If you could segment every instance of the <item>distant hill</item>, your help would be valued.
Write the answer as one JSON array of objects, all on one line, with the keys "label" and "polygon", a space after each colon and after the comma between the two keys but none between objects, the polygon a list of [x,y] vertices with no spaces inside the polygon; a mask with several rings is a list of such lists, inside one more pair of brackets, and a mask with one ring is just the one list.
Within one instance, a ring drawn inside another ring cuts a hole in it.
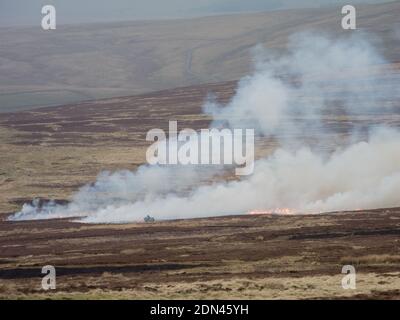
[{"label": "distant hill", "polygon": [[[282,11],[216,16],[184,20],[142,21],[118,23],[58,26],[56,31],[45,32],[39,28],[0,28],[0,112],[21,110],[41,106],[66,104],[85,100],[130,95],[190,85],[233,80],[240,78],[251,70],[251,51],[255,45],[260,44],[273,49],[282,50],[291,34],[304,30],[312,30],[336,34],[351,33],[340,28],[341,13],[338,7],[334,8],[288,10]],[[359,30],[366,31],[375,42],[385,49],[384,53],[390,61],[400,61],[400,2],[386,4],[357,6]]]}]

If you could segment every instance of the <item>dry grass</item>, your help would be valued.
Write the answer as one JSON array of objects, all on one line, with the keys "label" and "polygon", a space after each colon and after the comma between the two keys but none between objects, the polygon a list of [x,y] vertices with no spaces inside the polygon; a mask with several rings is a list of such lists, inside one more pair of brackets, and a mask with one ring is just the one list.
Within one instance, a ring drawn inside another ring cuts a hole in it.
[{"label": "dry grass", "polygon": [[[151,224],[101,225],[83,225],[59,220],[23,222],[0,222],[0,280],[0,297],[24,299],[42,298],[59,299],[133,299],[190,299],[253,299],[346,298],[399,298],[399,263],[398,240],[395,232],[400,226],[392,224],[400,215],[398,208],[365,212],[303,216],[241,216],[158,222]],[[55,265],[57,272],[57,291],[43,292],[40,287],[41,280],[40,267],[47,264]],[[354,264],[357,272],[357,290],[342,290],[341,285],[341,269],[344,264]],[[363,235],[355,235],[358,230],[363,230]],[[321,234],[330,236],[318,238]]]},{"label": "dry grass", "polygon": [[[385,292],[393,292],[400,296],[400,273],[396,272],[383,276],[373,273],[358,273],[356,282],[357,286],[355,290],[346,290],[341,287],[342,275],[330,276],[314,276],[295,279],[289,278],[258,279],[234,278],[223,281],[219,280],[195,282],[191,283],[173,282],[166,284],[148,283],[135,289],[109,290],[92,289],[84,293],[78,291],[64,292],[59,291],[42,293],[38,291],[28,294],[20,292],[18,285],[11,283],[0,285],[0,298],[23,299],[196,299],[249,299],[253,300],[270,299],[311,299],[365,297],[385,298]],[[92,279],[91,284],[113,282],[130,280],[121,274],[111,274],[105,273],[100,278]],[[7,291],[7,296],[2,295]],[[77,282],[76,287],[81,286]]]},{"label": "dry grass", "polygon": [[377,254],[376,254],[372,255],[370,255],[355,257],[343,257],[340,261],[344,264],[349,264],[357,266],[370,265],[400,265],[400,255]]}]

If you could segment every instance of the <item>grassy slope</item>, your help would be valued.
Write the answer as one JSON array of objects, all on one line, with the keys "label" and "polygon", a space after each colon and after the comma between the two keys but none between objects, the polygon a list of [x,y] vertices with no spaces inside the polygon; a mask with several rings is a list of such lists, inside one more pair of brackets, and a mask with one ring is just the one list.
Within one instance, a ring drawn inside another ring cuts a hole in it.
[{"label": "grassy slope", "polygon": [[[340,24],[341,15],[339,8],[295,10],[272,12],[208,17],[189,20],[134,22],[72,26],[59,26],[57,30],[52,32],[44,32],[40,29],[0,29],[0,111],[19,110],[43,105],[62,104],[95,98],[128,95],[193,84],[216,82],[237,79],[248,73],[251,68],[251,49],[257,44],[263,44],[269,48],[278,49],[284,48],[288,37],[293,33],[304,30],[312,30],[337,34],[343,34]],[[399,55],[399,40],[394,33],[400,10],[400,2],[389,4],[365,6],[358,6],[358,27],[384,39],[387,57],[394,61]]]}]

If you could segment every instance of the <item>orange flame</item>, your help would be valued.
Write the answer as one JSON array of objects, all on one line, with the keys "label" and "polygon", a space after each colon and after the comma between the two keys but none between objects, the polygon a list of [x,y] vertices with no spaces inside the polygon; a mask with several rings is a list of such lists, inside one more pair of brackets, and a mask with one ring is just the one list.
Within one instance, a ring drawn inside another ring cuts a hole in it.
[{"label": "orange flame", "polygon": [[272,214],[286,215],[295,214],[296,212],[296,210],[288,208],[276,208],[274,209],[266,210],[262,209],[258,209],[247,212],[247,214],[255,215]]}]

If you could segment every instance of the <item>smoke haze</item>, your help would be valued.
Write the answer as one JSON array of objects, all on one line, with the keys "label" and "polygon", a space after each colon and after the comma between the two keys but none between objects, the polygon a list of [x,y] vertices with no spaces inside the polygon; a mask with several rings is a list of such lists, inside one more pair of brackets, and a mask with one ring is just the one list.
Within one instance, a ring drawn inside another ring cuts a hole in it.
[{"label": "smoke haze", "polygon": [[[11,220],[41,219],[64,217],[78,217],[78,221],[92,223],[116,223],[141,221],[148,213],[158,219],[188,218],[246,213],[255,210],[278,212],[283,209],[293,213],[308,213],[388,207],[400,205],[397,191],[400,186],[400,132],[383,124],[371,126],[354,125],[348,139],[344,143],[327,153],[299,139],[293,144],[293,138],[305,132],[318,139],[320,145],[335,145],[331,129],[324,121],[326,115],[332,114],[338,105],[346,115],[380,114],[393,111],[391,101],[399,98],[396,88],[399,79],[389,79],[392,86],[377,92],[376,68],[385,63],[379,51],[368,43],[362,35],[337,39],[309,33],[295,35],[290,39],[287,55],[278,56],[261,48],[256,48],[256,60],[254,73],[240,81],[235,95],[227,105],[221,105],[210,99],[204,105],[204,111],[215,119],[212,128],[223,119],[230,128],[254,128],[258,136],[275,137],[281,145],[273,154],[256,161],[253,175],[229,182],[208,182],[217,174],[223,173],[223,169],[171,166],[155,166],[143,165],[136,172],[124,171],[112,173],[101,173],[94,184],[85,186],[73,196],[69,205],[59,205],[52,203],[42,206],[38,202],[24,205],[21,211],[12,216]],[[332,85],[336,93],[332,96]]]},{"label": "smoke haze", "polygon": [[[324,6],[341,5],[348,3],[344,0],[272,0],[268,1],[262,0],[198,0],[194,1],[182,0],[149,0],[145,1],[137,0],[116,0],[112,1],[102,0],[71,0],[67,1],[61,0],[0,0],[0,26],[13,26],[40,25],[41,17],[41,8],[45,5],[54,5],[57,10],[57,18],[60,24],[74,24],[100,22],[109,22],[129,20],[184,18],[208,15],[229,13],[300,8],[316,8]],[[385,3],[389,0],[353,0],[353,4]]]}]

